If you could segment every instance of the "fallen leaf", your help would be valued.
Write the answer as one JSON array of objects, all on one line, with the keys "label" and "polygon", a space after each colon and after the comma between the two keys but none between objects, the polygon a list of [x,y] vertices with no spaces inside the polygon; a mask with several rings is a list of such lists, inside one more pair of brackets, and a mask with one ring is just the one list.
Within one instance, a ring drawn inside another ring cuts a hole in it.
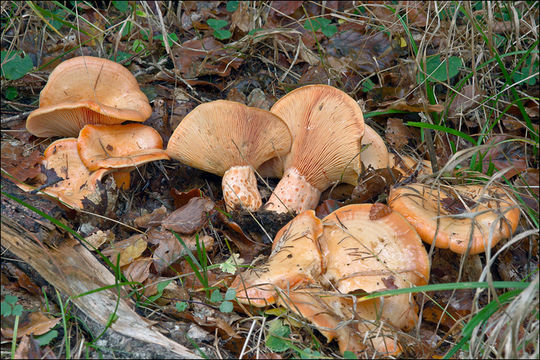
[{"label": "fallen leaf", "polygon": [[514,185],[516,188],[517,193],[518,193],[526,204],[528,206],[535,211],[538,212],[539,208],[539,201],[538,203],[539,195],[539,169],[530,168],[520,172],[514,181]]},{"label": "fallen leaf", "polygon": [[142,234],[138,234],[130,237],[129,238],[115,243],[110,246],[102,251],[103,255],[108,256],[111,262],[116,265],[117,261],[118,254],[120,254],[119,266],[123,266],[129,264],[142,255],[142,253],[146,250],[147,246],[146,235]]},{"label": "fallen leaf", "polygon": [[16,350],[13,359],[40,359],[42,358],[40,349],[38,341],[34,339],[32,335],[25,335],[21,340]]},{"label": "fallen leaf", "polygon": [[[26,335],[41,335],[46,333],[59,323],[62,318],[53,318],[51,319],[41,312],[31,312],[26,316],[21,317],[19,325],[17,332],[17,338],[21,338]],[[2,328],[2,336],[9,338],[13,338],[13,329],[9,328]]]},{"label": "fallen leaf", "polygon": [[207,38],[189,40],[185,42],[179,47],[172,48],[172,52],[178,69],[186,78],[193,78],[204,75],[218,75],[224,77],[229,75],[232,68],[237,69],[243,63],[243,59],[237,56],[232,50],[226,49],[224,45],[213,37],[205,37]]},{"label": "fallen leaf", "polygon": [[386,192],[392,186],[400,180],[401,176],[398,170],[389,168],[374,169],[368,168],[360,175],[358,184],[354,189],[351,195],[351,201],[354,203],[365,203],[377,198],[381,194]]},{"label": "fallen leaf", "polygon": [[287,15],[291,15],[298,9],[302,6],[303,1],[272,1],[270,4],[270,15],[276,14],[276,15],[280,16]]},{"label": "fallen leaf", "polygon": [[131,263],[124,269],[122,271],[125,277],[130,281],[142,283],[149,277],[149,270],[153,260],[152,258],[139,258]]},{"label": "fallen leaf", "polygon": [[248,96],[247,99],[247,105],[251,107],[254,107],[259,108],[265,110],[269,110],[270,108],[270,103],[267,98],[267,97],[263,91],[259,88],[254,88]]},{"label": "fallen leaf", "polygon": [[461,116],[463,116],[472,109],[476,108],[480,103],[483,97],[484,91],[472,85],[468,85],[463,87],[459,93],[455,97],[453,101],[450,105],[448,109],[448,114],[449,118],[455,118]]},{"label": "fallen leaf", "polygon": [[[115,238],[115,234],[110,231],[111,230],[106,230],[105,232],[101,230],[98,230],[98,231],[86,237],[85,238],[86,241],[95,248],[97,249],[106,242],[110,242],[110,243],[114,242]],[[90,249],[91,251],[95,251],[94,250],[91,246]]]},{"label": "fallen leaf", "polygon": [[385,135],[386,139],[391,146],[397,150],[401,150],[404,146],[408,144],[410,139],[412,138],[412,134],[409,128],[403,124],[403,120],[398,118],[388,118],[387,122],[387,126],[385,131]]},{"label": "fallen leaf", "polygon": [[160,226],[161,222],[167,215],[167,210],[165,206],[161,206],[150,213],[147,213],[136,218],[133,223],[135,227],[140,228],[147,228],[153,226]]},{"label": "fallen leaf", "polygon": [[521,141],[512,141],[511,138],[505,135],[501,135],[493,137],[485,144],[494,146],[488,150],[482,160],[482,170],[485,174],[489,168],[491,162],[497,171],[504,170],[510,168],[512,168],[505,173],[506,178],[510,178],[515,175],[523,171],[527,168],[527,159],[525,155],[525,150]]},{"label": "fallen leaf", "polygon": [[343,205],[341,203],[337,201],[332,199],[329,199],[324,201],[319,205],[317,206],[315,212],[316,212],[316,216],[321,219],[325,217]]},{"label": "fallen leaf", "polygon": [[39,150],[35,150],[27,155],[23,155],[23,144],[18,144],[18,146],[14,146],[7,141],[2,141],[1,148],[1,158],[2,168],[10,175],[14,177],[21,182],[25,182],[27,179],[31,179],[41,174],[40,167],[42,157]]},{"label": "fallen leaf", "polygon": [[184,234],[192,234],[198,231],[207,223],[208,219],[207,213],[213,209],[214,205],[213,201],[205,197],[194,197],[189,200],[187,204],[174,211],[166,218],[161,222],[162,228]]}]

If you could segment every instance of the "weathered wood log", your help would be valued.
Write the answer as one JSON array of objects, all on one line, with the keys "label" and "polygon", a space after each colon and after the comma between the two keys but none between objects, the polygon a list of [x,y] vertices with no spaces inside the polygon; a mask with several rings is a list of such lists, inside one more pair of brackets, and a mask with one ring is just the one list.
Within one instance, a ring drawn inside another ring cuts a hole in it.
[{"label": "weathered wood log", "polygon": [[[2,201],[2,225],[1,229],[2,245],[4,247],[35,269],[42,277],[64,295],[71,297],[71,302],[94,324],[93,328],[100,332],[105,329],[111,314],[115,313],[116,319],[104,334],[113,339],[114,346],[131,357],[154,358],[197,358],[199,357],[182,345],[170,340],[153,328],[151,323],[134,312],[134,303],[128,298],[118,298],[118,292],[115,288],[103,290],[81,297],[75,296],[116,283],[112,273],[96,259],[92,253],[74,239],[57,242],[51,247],[43,243],[51,243],[51,234],[60,235],[46,219],[31,214],[26,208],[3,196]],[[35,197],[31,204],[41,201]],[[2,184],[6,185],[7,181],[2,180]],[[14,189],[11,184],[6,188]]]}]

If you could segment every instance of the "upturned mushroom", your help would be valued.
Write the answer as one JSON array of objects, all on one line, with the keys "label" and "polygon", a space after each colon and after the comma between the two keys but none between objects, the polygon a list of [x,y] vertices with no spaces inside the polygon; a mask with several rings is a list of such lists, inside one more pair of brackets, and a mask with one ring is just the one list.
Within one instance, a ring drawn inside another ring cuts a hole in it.
[{"label": "upturned mushroom", "polygon": [[493,186],[487,187],[476,185],[441,186],[437,188],[422,184],[416,183],[391,189],[388,201],[390,207],[404,216],[416,229],[423,241],[436,247],[447,249],[460,254],[478,254],[496,245],[500,240],[511,236],[518,224],[520,212],[516,205],[501,188]]},{"label": "upturned mushroom", "polygon": [[[79,156],[77,149],[77,139],[73,138],[64,138],[56,141],[49,145],[45,151],[42,163],[45,169],[54,171],[54,175],[59,177],[58,181],[44,188],[41,193],[48,195],[59,200],[72,208],[79,209],[83,208],[82,200],[89,196],[97,190],[97,184],[111,169],[99,169],[92,172],[84,165]],[[34,188],[24,184],[17,185],[25,191],[32,191]]]},{"label": "upturned mushroom", "polygon": [[309,85],[294,90],[276,102],[270,110],[285,121],[290,128],[293,140],[291,150],[284,158],[284,174],[264,208],[277,212],[300,212],[315,208],[323,191],[335,182],[343,182],[356,185],[360,167],[361,138],[364,132],[364,119],[359,105],[347,94],[331,86],[323,85]]},{"label": "upturned mushroom", "polygon": [[80,130],[87,124],[119,124],[127,120],[140,122],[145,121],[151,114],[152,110],[146,96],[140,89],[135,77],[123,66],[110,60],[87,56],[81,56],[64,61],[52,71],[46,85],[40,94],[39,108],[29,115],[26,125],[28,131],[34,135],[41,137],[56,136],[77,136]]},{"label": "upturned mushroom", "polygon": [[[348,293],[358,290],[370,292],[423,285],[428,284],[430,268],[429,258],[420,238],[415,230],[402,215],[382,204],[354,204],[340,208],[323,219],[324,232],[321,246],[327,262],[327,268],[324,277],[343,293]],[[417,314],[414,301],[408,293],[385,298],[381,303],[381,318],[396,327],[403,329],[411,329],[417,321]]]},{"label": "upturned mushroom", "polygon": [[317,282],[324,269],[324,262],[318,240],[322,233],[322,223],[315,215],[314,210],[309,210],[298,215],[286,225],[276,234],[271,255],[266,263],[259,267],[251,268],[237,276],[230,286],[236,289],[237,298],[239,302],[261,307],[275,303],[278,297],[278,290],[288,291],[305,285]]},{"label": "upturned mushroom", "polygon": [[154,128],[140,124],[127,124],[125,125],[86,125],[80,132],[77,141],[77,146],[80,158],[84,164],[89,170],[94,171],[102,168],[109,169],[118,169],[113,174],[118,187],[128,188],[130,180],[130,171],[136,167],[149,162],[159,160],[169,160],[168,156],[163,148],[163,144],[161,136]]},{"label": "upturned mushroom", "polygon": [[170,139],[167,148],[167,154],[172,158],[192,167],[223,176],[222,183],[223,195],[228,211],[240,206],[251,211],[257,211],[262,204],[262,200],[257,187],[257,181],[254,171],[265,161],[276,156],[282,156],[289,152],[291,145],[291,135],[286,123],[278,116],[265,110],[249,107],[240,103],[223,100],[219,100],[199,105],[185,117],[175,130]]},{"label": "upturned mushroom", "polygon": [[386,146],[383,139],[381,137],[376,131],[369,126],[365,125],[364,135],[363,135],[361,143],[362,144],[361,161],[366,169],[369,165],[374,169],[379,169],[388,167],[389,161],[389,154]]}]

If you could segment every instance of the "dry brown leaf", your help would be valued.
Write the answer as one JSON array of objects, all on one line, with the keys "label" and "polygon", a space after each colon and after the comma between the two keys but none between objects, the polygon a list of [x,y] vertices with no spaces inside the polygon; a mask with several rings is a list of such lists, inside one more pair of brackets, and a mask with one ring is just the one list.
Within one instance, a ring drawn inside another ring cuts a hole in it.
[{"label": "dry brown leaf", "polygon": [[1,161],[3,170],[21,182],[34,178],[40,174],[41,174],[40,167],[42,157],[39,150],[35,150],[26,156],[22,154],[24,148],[22,144],[15,146],[6,141],[2,141],[1,148]]},{"label": "dry brown leaf", "polygon": [[115,238],[115,234],[110,231],[111,230],[106,230],[105,232],[101,230],[96,231],[98,232],[92,234],[85,238],[85,240],[95,248],[89,247],[91,251],[94,251],[94,248],[98,249],[101,246],[106,242],[110,242],[110,243],[114,242]]},{"label": "dry brown leaf", "polygon": [[265,110],[269,110],[270,108],[270,102],[267,97],[263,90],[262,91],[260,88],[256,88],[251,91],[247,98],[247,105],[251,107],[254,107],[259,108]]},{"label": "dry brown leaf", "polygon": [[351,195],[351,199],[353,203],[365,203],[371,200],[376,200],[379,195],[386,192],[392,186],[402,177],[398,170],[388,168],[374,169],[368,168],[360,175],[358,184],[354,189]]},{"label": "dry brown leaf", "polygon": [[329,199],[324,201],[319,205],[317,206],[315,212],[316,212],[316,216],[321,219],[325,217],[343,205],[340,202],[333,199]]},{"label": "dry brown leaf", "polygon": [[38,341],[31,336],[25,335],[20,342],[16,350],[14,355],[14,359],[41,359],[41,353]]},{"label": "dry brown leaf", "polygon": [[150,213],[145,214],[135,218],[134,222],[134,226],[138,228],[147,228],[151,226],[160,226],[161,222],[167,215],[167,210],[164,205],[156,209]]},{"label": "dry brown leaf", "polygon": [[232,68],[238,69],[244,60],[236,56],[233,51],[225,49],[223,44],[212,37],[207,37],[202,39],[195,39],[184,42],[181,47],[172,48],[172,52],[178,69],[185,77],[192,78],[204,75],[218,75],[224,77],[229,75]]},{"label": "dry brown leaf", "polygon": [[231,30],[238,28],[242,33],[246,33],[254,29],[255,24],[254,17],[256,16],[255,9],[250,6],[249,2],[240,2],[237,10],[232,14],[231,19]]},{"label": "dry brown leaf", "polygon": [[[163,273],[169,266],[187,254],[186,250],[174,234],[169,231],[160,228],[151,229],[148,233],[148,242],[155,244],[159,244],[153,254],[154,266],[159,274]],[[197,235],[179,235],[189,251],[196,251],[197,247]],[[214,240],[211,236],[203,235],[198,237],[199,243],[203,243],[207,252],[213,248]]]},{"label": "dry brown leaf", "polygon": [[[21,318],[18,329],[17,334],[17,338],[32,334],[35,335],[41,335],[46,333],[52,329],[62,318],[55,318],[51,319],[41,312],[32,312],[26,317]],[[9,338],[13,338],[13,329],[7,328],[2,328],[2,336]]]},{"label": "dry brown leaf", "polygon": [[124,269],[122,270],[125,277],[130,281],[143,283],[149,276],[149,270],[152,263],[153,258],[139,258],[134,261],[130,264]]},{"label": "dry brown leaf", "polygon": [[196,188],[186,192],[181,192],[173,188],[170,191],[171,196],[173,197],[175,209],[178,209],[183,206],[187,204],[191,198],[198,197],[202,197],[204,196],[203,192],[199,189]]},{"label": "dry brown leaf", "polygon": [[527,159],[525,155],[525,150],[521,141],[508,141],[504,142],[504,140],[510,140],[512,139],[505,135],[499,135],[489,140],[486,144],[491,144],[495,147],[489,149],[482,160],[482,170],[485,174],[489,168],[491,162],[494,166],[496,170],[502,170],[512,168],[505,173],[506,178],[509,178],[523,171],[527,168]]},{"label": "dry brown leaf", "polygon": [[412,112],[435,112],[440,113],[444,110],[444,106],[441,104],[437,104],[433,105],[431,104],[413,103],[409,103],[403,99],[399,101],[393,101],[389,104],[385,103],[380,106],[389,105],[385,108],[379,109],[381,111],[392,110],[396,110]]},{"label": "dry brown leaf", "polygon": [[453,101],[450,105],[448,111],[448,116],[452,118],[465,115],[469,111],[474,108],[478,106],[484,94],[484,91],[472,85],[468,85],[462,88],[461,92],[456,95]]},{"label": "dry brown leaf", "polygon": [[118,254],[120,254],[119,266],[123,266],[129,264],[136,259],[140,257],[147,247],[146,235],[142,234],[132,235],[130,238],[115,243],[110,246],[102,251],[105,256],[108,256],[112,263],[116,265]]},{"label": "dry brown leaf", "polygon": [[283,16],[283,14],[287,15],[291,15],[298,9],[302,6],[303,1],[272,1],[270,5],[271,10],[270,13],[271,16],[275,14],[279,16]]},{"label": "dry brown leaf", "polygon": [[419,27],[426,27],[426,20],[427,16],[425,6],[427,2],[421,1],[399,1],[399,5],[404,6],[405,10],[409,24]]},{"label": "dry brown leaf", "polygon": [[214,205],[213,201],[205,197],[194,197],[189,200],[187,204],[176,210],[161,222],[162,228],[184,234],[192,234],[198,231],[207,223],[208,219],[207,213],[213,209]]},{"label": "dry brown leaf", "polygon": [[387,121],[387,126],[385,132],[385,136],[388,143],[394,148],[399,151],[406,145],[412,137],[412,134],[409,128],[403,124],[403,120],[396,118],[389,118]]}]

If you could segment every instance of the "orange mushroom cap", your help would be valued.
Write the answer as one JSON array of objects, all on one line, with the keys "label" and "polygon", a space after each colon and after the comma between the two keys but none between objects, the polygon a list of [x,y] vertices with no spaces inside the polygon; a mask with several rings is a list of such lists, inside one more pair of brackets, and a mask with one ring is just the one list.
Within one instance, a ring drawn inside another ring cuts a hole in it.
[{"label": "orange mushroom cap", "polygon": [[359,302],[353,302],[351,296],[347,297],[334,293],[326,292],[319,288],[308,288],[284,293],[278,299],[278,304],[285,307],[294,313],[313,323],[320,332],[326,337],[328,342],[336,338],[341,352],[350,351],[359,355],[364,352],[368,345],[374,348],[380,355],[391,356],[399,355],[401,348],[394,339],[386,334],[392,331],[385,326],[379,327],[377,323],[378,317],[377,309],[379,305],[379,300],[375,299]]},{"label": "orange mushroom cap", "polygon": [[52,71],[46,85],[40,94],[40,107],[29,115],[26,125],[29,132],[39,137],[58,136],[77,136],[80,130],[87,124],[119,124],[128,120],[141,122],[146,120],[151,114],[152,110],[146,96],[140,89],[135,77],[123,66],[115,62],[105,59],[87,56],[81,56],[64,61]]},{"label": "orange mushroom cap", "polygon": [[168,160],[169,158],[164,150],[161,135],[154,129],[148,126],[140,124],[128,124],[124,125],[86,125],[80,132],[77,141],[77,146],[80,157],[82,161],[89,170],[96,170],[102,168],[117,168],[115,169],[134,167],[151,161],[160,160]]},{"label": "orange mushroom cap", "polygon": [[371,166],[374,169],[387,168],[389,161],[389,154],[386,146],[384,141],[378,133],[369,126],[365,124],[364,134],[361,141],[362,147],[361,160],[365,167]]},{"label": "orange mushroom cap", "polygon": [[[340,292],[345,293],[361,289],[367,292],[424,285],[428,283],[430,267],[427,253],[418,234],[403,216],[382,204],[356,204],[341,207],[323,219],[324,231],[321,244],[327,263],[325,278],[333,283]],[[382,318],[398,328],[411,328],[417,319],[414,303],[408,294],[386,297],[383,302]]]},{"label": "orange mushroom cap", "polygon": [[293,139],[291,150],[285,158],[283,177],[265,206],[267,210],[282,212],[289,210],[297,212],[315,208],[322,192],[335,182],[344,182],[356,185],[360,167],[361,138],[364,132],[364,121],[362,112],[355,100],[342,91],[328,85],[309,85],[297,89],[278,100],[270,110],[280,116],[290,128]]},{"label": "orange mushroom cap", "polygon": [[[83,208],[82,200],[97,190],[97,183],[102,179],[104,175],[112,171],[108,169],[102,169],[92,172],[84,165],[79,156],[77,149],[77,139],[73,138],[64,138],[56,141],[50,144],[45,151],[43,163],[46,169],[52,169],[62,180],[45,188],[40,192],[58,199],[72,208],[79,209]],[[34,189],[26,185],[20,187],[27,192]]]},{"label": "orange mushroom cap", "polygon": [[280,230],[276,235],[273,246],[273,250],[266,264],[260,267],[249,269],[235,278],[230,287],[237,289],[237,298],[239,302],[261,307],[275,303],[278,294],[277,288],[287,291],[303,285],[315,282],[324,270],[324,265],[318,240],[322,233],[322,223],[315,215],[314,210],[309,210],[298,215]]},{"label": "orange mushroom cap", "polygon": [[400,213],[416,228],[422,240],[439,248],[447,248],[456,253],[462,254],[468,252],[472,254],[478,254],[494,246],[503,238],[510,237],[515,230],[519,221],[520,210],[516,205],[504,192],[501,188],[492,186],[487,188],[479,185],[461,185],[436,188],[417,183],[391,189],[388,201],[391,208]]},{"label": "orange mushroom cap", "polygon": [[175,130],[168,144],[167,152],[170,157],[180,161],[185,164],[223,177],[222,186],[227,209],[231,210],[240,205],[250,210],[255,211],[259,208],[262,202],[257,186],[254,171],[265,161],[276,156],[283,156],[290,150],[291,142],[290,132],[285,122],[276,115],[264,110],[253,108],[237,102],[223,100],[219,100],[199,105],[185,117]]}]

